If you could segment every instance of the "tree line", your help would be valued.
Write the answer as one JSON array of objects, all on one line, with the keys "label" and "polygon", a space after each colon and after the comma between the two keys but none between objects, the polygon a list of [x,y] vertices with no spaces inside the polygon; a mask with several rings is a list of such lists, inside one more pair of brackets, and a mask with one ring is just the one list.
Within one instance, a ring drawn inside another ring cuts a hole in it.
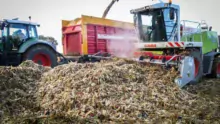
[{"label": "tree line", "polygon": [[53,37],[49,36],[39,35],[39,39],[51,42],[56,45],[58,45],[58,44],[57,40]]}]

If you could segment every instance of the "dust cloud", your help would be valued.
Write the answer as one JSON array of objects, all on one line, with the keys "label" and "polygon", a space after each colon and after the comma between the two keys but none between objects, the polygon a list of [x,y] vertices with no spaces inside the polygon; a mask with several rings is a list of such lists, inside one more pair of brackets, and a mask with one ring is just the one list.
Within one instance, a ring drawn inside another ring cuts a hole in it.
[{"label": "dust cloud", "polygon": [[119,35],[121,36],[119,37],[122,37],[118,40],[109,40],[108,45],[107,44],[110,54],[112,54],[114,56],[122,58],[133,58],[134,56],[134,52],[138,50],[135,46],[135,44],[137,41],[136,35],[135,37],[133,34],[133,36],[129,33],[124,33]]}]

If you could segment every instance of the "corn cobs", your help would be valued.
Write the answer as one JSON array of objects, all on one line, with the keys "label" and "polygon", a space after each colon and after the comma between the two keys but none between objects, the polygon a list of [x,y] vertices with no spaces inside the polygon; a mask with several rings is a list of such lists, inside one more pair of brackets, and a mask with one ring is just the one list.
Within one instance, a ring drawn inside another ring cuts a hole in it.
[{"label": "corn cobs", "polygon": [[220,123],[220,109],[219,105],[220,91],[220,81],[212,79],[206,80],[199,84],[187,87],[183,89],[179,89],[173,81],[177,75],[177,71],[165,70],[157,66],[145,66],[133,61],[122,59],[116,59],[95,63],[80,64],[74,63],[63,65],[50,69],[28,62],[23,63],[18,67],[3,68],[0,70],[1,74],[1,100],[4,101],[0,109],[3,114],[1,119],[6,123],[19,123],[23,122],[30,123],[41,123],[45,122],[58,123],[83,123],[87,122],[94,123],[181,123]]}]

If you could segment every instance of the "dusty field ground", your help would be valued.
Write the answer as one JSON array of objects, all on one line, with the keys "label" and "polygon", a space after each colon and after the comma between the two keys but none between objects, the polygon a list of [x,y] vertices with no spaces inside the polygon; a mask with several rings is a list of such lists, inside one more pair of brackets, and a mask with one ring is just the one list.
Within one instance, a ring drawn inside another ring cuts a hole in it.
[{"label": "dusty field ground", "polygon": [[53,69],[43,67],[35,64],[29,61],[23,63],[18,67],[0,67],[0,117],[1,123],[10,124],[18,123],[31,124],[51,123],[56,124],[89,123],[175,123],[205,123],[220,124],[220,80],[216,79],[204,79],[200,84],[187,86],[181,90],[172,82],[177,74],[174,70],[164,70],[156,66],[144,66],[132,61],[126,60],[120,60],[116,59],[111,61],[91,64],[80,64],[72,63],[65,65],[59,66]]}]

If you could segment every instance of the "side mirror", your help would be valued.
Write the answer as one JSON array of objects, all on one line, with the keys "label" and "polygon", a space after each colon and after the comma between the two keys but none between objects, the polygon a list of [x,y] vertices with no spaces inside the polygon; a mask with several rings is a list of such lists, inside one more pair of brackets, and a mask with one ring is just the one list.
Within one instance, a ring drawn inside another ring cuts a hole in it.
[{"label": "side mirror", "polygon": [[169,12],[170,16],[170,20],[174,20],[175,18],[175,11],[172,9],[170,9],[170,14]]},{"label": "side mirror", "polygon": [[134,26],[138,25],[137,24],[136,20],[137,22],[137,15],[135,13],[133,17],[134,21],[133,19],[134,22]]},{"label": "side mirror", "polygon": [[6,23],[2,22],[0,24],[0,30],[4,30],[5,24]]},{"label": "side mirror", "polygon": [[212,31],[212,26],[210,26],[209,29],[209,31]]},{"label": "side mirror", "polygon": [[2,25],[4,24],[0,23],[0,30],[3,30],[3,26]]}]

